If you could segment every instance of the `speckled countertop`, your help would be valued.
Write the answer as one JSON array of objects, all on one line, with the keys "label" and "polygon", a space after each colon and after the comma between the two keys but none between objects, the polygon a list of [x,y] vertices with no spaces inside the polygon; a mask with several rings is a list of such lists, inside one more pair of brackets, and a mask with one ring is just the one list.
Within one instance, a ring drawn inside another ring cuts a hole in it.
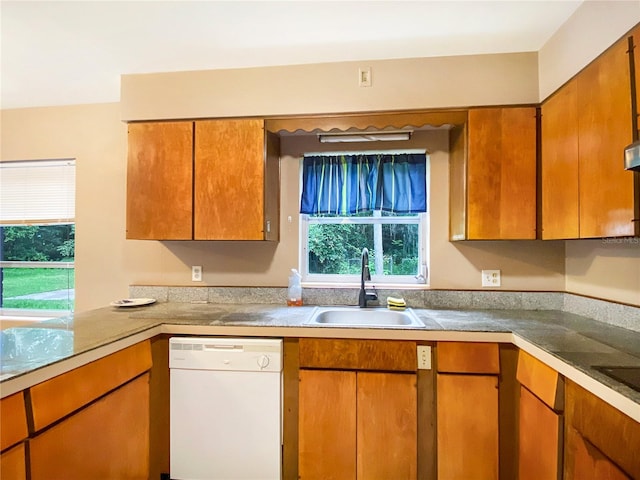
[{"label": "speckled countertop", "polygon": [[314,307],[287,307],[269,304],[158,303],[150,306],[127,308],[107,307],[63,318],[36,323],[29,326],[10,328],[1,332],[0,393],[5,396],[87,362],[133,343],[162,333],[175,334],[290,337],[376,338],[511,342],[528,351],[566,376],[588,388],[603,397],[611,394],[614,398],[604,398],[640,422],[640,393],[596,370],[594,366],[640,366],[640,333],[604,323],[582,316],[558,310],[473,310],[413,309],[424,323],[424,328],[385,327],[381,328],[311,326],[306,324]]}]

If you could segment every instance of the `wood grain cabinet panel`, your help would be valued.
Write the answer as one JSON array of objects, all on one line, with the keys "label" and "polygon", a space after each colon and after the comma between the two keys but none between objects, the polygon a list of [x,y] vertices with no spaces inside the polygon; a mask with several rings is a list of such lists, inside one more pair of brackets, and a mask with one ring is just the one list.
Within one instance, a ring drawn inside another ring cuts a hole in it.
[{"label": "wood grain cabinet panel", "polygon": [[129,125],[128,146],[127,211],[127,239],[179,240],[279,240],[279,136],[264,130],[264,119],[218,119],[197,121],[133,123]]},{"label": "wood grain cabinet panel", "polygon": [[520,391],[519,414],[519,480],[560,480],[562,475],[562,416],[556,413],[525,388],[521,386]]},{"label": "wood grain cabinet panel", "polygon": [[541,109],[541,193],[541,238],[546,239],[557,239],[576,238],[580,237],[579,222],[579,181],[578,160],[579,156],[578,139],[578,88],[577,79],[573,79],[543,103]]},{"label": "wood grain cabinet panel", "polygon": [[417,479],[417,375],[407,373],[385,373],[338,370],[303,370],[299,371],[298,444],[298,475],[299,479],[372,480],[385,479],[412,480]]},{"label": "wood grain cabinet panel", "polygon": [[299,479],[304,480],[347,480],[356,478],[356,410],[355,406],[356,390],[356,372],[342,371],[302,370],[298,373],[300,378],[299,391]]},{"label": "wood grain cabinet panel", "polygon": [[570,427],[567,430],[567,459],[564,480],[633,480],[627,475],[613,462],[594,446],[580,435],[574,428]]},{"label": "wood grain cabinet panel", "polygon": [[192,172],[193,122],[150,122],[129,124],[128,131],[127,204],[126,225],[127,239],[187,240],[192,238]]},{"label": "wood grain cabinet panel", "polygon": [[[631,76],[628,51],[628,35],[613,45],[543,103],[542,107],[541,164],[541,238],[548,239],[612,237],[640,234],[640,225],[632,220],[640,214],[640,183],[636,174],[624,170],[622,162],[623,148],[632,142],[632,118],[639,112],[631,112]],[[639,55],[636,48],[633,55]]]},{"label": "wood grain cabinet panel", "polygon": [[564,407],[564,381],[558,372],[521,349],[518,355],[517,374],[516,373],[517,380],[531,392],[552,409],[558,411],[562,411]]},{"label": "wood grain cabinet panel", "polygon": [[25,443],[21,443],[4,452],[0,456],[0,474],[3,479],[12,480],[26,480],[26,454]]},{"label": "wood grain cabinet panel", "polygon": [[0,400],[0,450],[3,451],[13,445],[25,439],[28,435],[26,410],[23,392],[18,392]]},{"label": "wood grain cabinet panel", "polygon": [[150,341],[144,341],[34,386],[30,388],[30,394],[34,428],[36,432],[80,408],[111,390],[150,369],[152,364]]},{"label": "wood grain cabinet panel", "polygon": [[634,192],[633,175],[622,167],[622,151],[632,142],[630,77],[627,38],[616,43],[582,71],[577,77],[578,87],[579,156],[580,212],[580,238],[634,235]]},{"label": "wood grain cabinet panel", "polygon": [[113,479],[126,480],[141,480],[149,478],[149,374],[147,373],[125,385],[41,433],[30,440],[30,468],[32,480],[64,479],[69,480],[109,480]]},{"label": "wood grain cabinet panel", "polygon": [[[568,437],[572,427],[585,440],[631,478],[640,479],[640,463],[638,453],[640,449],[640,424],[588,391],[571,381],[566,380],[565,431]],[[579,440],[568,438],[566,448],[565,469],[570,472],[573,465],[580,463],[573,459],[571,455],[583,455],[578,451],[583,447],[576,447],[570,442]],[[568,475],[567,479],[597,478],[574,476]],[[602,462],[599,456],[594,454],[595,463]]]},{"label": "wood grain cabinet panel", "polygon": [[269,137],[271,146],[279,137],[265,132],[263,119],[225,119],[200,121],[195,122],[195,217],[194,240],[254,240],[277,239],[278,233],[278,161],[277,152],[267,148],[266,138]]},{"label": "wood grain cabinet panel", "polygon": [[383,371],[416,371],[417,367],[416,350],[417,346],[415,341],[370,340],[330,339],[300,338],[299,343],[299,359],[301,368],[328,368]]},{"label": "wood grain cabinet panel", "polygon": [[485,343],[445,342],[438,342],[436,351],[437,361],[437,370],[441,373],[465,373],[496,374],[500,374],[500,360],[499,347],[497,343]]},{"label": "wood grain cabinet panel", "polygon": [[415,374],[398,374],[357,372],[357,480],[395,479],[400,480],[417,479],[417,395]]},{"label": "wood grain cabinet panel", "polygon": [[498,377],[490,375],[477,375],[445,374],[437,373],[437,468],[439,480],[485,480],[498,479],[499,457]]},{"label": "wood grain cabinet panel", "polygon": [[[508,108],[479,108],[468,110],[468,141],[466,175],[467,189],[466,239],[486,240],[501,239],[536,239],[536,107],[510,107]],[[460,169],[456,171],[464,173],[466,169]]]}]

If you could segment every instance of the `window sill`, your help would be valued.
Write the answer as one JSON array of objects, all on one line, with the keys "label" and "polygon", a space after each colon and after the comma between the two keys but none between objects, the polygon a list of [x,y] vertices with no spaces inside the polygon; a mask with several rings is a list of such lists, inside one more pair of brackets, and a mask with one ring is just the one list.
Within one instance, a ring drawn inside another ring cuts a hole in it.
[{"label": "window sill", "polygon": [[[388,290],[429,290],[431,285],[425,284],[388,283],[369,282],[366,283],[367,288],[383,289]],[[321,289],[360,289],[360,283],[346,282],[308,282],[302,281],[302,288]]]}]

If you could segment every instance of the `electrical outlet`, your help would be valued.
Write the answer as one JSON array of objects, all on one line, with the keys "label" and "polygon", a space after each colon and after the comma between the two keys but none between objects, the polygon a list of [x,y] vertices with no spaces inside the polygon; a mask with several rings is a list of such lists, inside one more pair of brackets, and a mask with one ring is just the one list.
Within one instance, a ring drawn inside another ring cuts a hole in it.
[{"label": "electrical outlet", "polygon": [[203,281],[202,280],[202,266],[192,266],[192,281],[197,282]]},{"label": "electrical outlet", "polygon": [[417,351],[418,369],[422,369],[429,370],[431,369],[431,346],[417,345]]},{"label": "electrical outlet", "polygon": [[482,270],[482,287],[501,287],[501,270]]}]

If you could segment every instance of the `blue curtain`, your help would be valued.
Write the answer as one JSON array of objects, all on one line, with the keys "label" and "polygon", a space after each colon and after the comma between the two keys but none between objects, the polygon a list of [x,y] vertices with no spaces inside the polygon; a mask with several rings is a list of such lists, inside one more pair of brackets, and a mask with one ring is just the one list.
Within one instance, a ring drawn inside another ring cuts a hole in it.
[{"label": "blue curtain", "polygon": [[305,156],[303,162],[303,187],[300,212],[306,214],[328,214],[344,216],[377,210],[395,213],[413,213],[426,212],[426,154],[356,154],[354,155],[329,155]]}]

